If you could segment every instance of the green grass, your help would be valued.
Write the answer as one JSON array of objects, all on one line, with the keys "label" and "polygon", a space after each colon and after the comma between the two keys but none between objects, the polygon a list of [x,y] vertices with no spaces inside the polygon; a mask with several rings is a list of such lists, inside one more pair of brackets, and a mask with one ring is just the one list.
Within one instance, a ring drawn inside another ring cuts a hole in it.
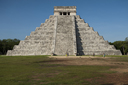
[{"label": "green grass", "polygon": [[[96,81],[95,80],[96,77],[104,77],[103,74],[108,73],[116,73],[113,71],[109,71],[110,67],[111,68],[113,67],[105,66],[87,66],[83,65],[79,66],[75,65],[70,65],[52,64],[48,63],[51,62],[55,62],[55,59],[51,59],[47,57],[47,55],[45,56],[0,56],[0,85],[97,85]],[[90,79],[90,78],[94,79],[90,82],[85,79]]]}]

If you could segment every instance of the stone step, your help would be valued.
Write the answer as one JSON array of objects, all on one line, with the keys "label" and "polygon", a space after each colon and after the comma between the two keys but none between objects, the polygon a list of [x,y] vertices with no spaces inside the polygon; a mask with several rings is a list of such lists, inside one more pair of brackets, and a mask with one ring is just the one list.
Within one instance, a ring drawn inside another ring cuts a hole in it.
[{"label": "stone step", "polygon": [[41,30],[39,31],[35,30],[35,32],[54,32],[54,30],[50,29],[52,30],[46,29],[45,30]]},{"label": "stone step", "polygon": [[[108,41],[101,40],[97,41],[92,40],[88,41],[84,42],[86,41],[80,41],[80,43],[83,43],[86,44],[84,43],[89,44],[93,44],[97,43],[102,44],[108,44]],[[79,42],[78,41],[78,43],[79,43]]]},{"label": "stone step", "polygon": [[76,20],[77,19],[81,19],[79,15],[75,15]]},{"label": "stone step", "polygon": [[77,27],[78,29],[77,28],[78,32],[86,32],[84,31],[89,32],[94,32],[93,28],[91,27],[82,27],[84,28]]},{"label": "stone step", "polygon": [[54,32],[53,34],[53,30],[52,32],[47,31],[49,32],[43,31],[34,31],[32,32],[31,32],[30,36],[42,36],[49,35],[53,36]]},{"label": "stone step", "polygon": [[16,45],[12,48],[15,49],[35,49],[40,48],[38,49],[46,48],[50,48],[51,45],[49,44],[32,44],[34,45],[28,44],[29,45],[25,44],[19,44],[21,45]]},{"label": "stone step", "polygon": [[81,41],[85,40],[83,41],[87,40],[85,41],[92,40],[104,40],[103,36],[89,35],[91,36],[87,35],[89,36],[84,36],[80,35],[79,38],[76,38]]},{"label": "stone step", "polygon": [[[109,45],[109,43],[103,41],[99,42],[93,42],[89,41],[91,42],[84,42],[80,44],[82,45],[86,45],[84,46],[91,45]],[[79,43],[78,42],[78,44],[79,44]]]},{"label": "stone step", "polygon": [[35,44],[43,43],[41,44],[46,43],[51,43],[53,41],[51,40],[23,40],[22,42],[21,40],[19,44],[34,44],[37,43]]},{"label": "stone step", "polygon": [[39,47],[40,48],[45,47],[49,47],[53,44],[51,43],[45,43],[41,44],[40,43],[38,44],[34,44],[26,43],[24,44],[19,44],[18,46],[14,46],[14,48],[30,48],[30,47],[34,48]]},{"label": "stone step", "polygon": [[47,24],[54,23],[54,19],[46,19],[45,22]]},{"label": "stone step", "polygon": [[93,55],[93,53],[96,55],[103,55],[105,52],[105,55],[121,55],[119,50],[105,50],[103,51],[79,51],[79,55]]},{"label": "stone step", "polygon": [[43,36],[26,36],[25,40],[52,40],[53,35],[45,35]]},{"label": "stone step", "polygon": [[40,27],[43,27],[44,25],[44,23],[41,23]]},{"label": "stone step", "polygon": [[54,26],[50,27],[40,27],[43,29],[37,29],[34,31],[45,31],[54,30]]},{"label": "stone step", "polygon": [[77,48],[78,50],[89,51],[97,51],[110,50],[115,50],[114,46],[105,45],[103,46],[98,47],[100,46],[87,46],[83,47],[85,46],[80,46]]},{"label": "stone step", "polygon": [[44,23],[41,23],[41,26],[49,25],[55,22],[55,19],[46,19]]},{"label": "stone step", "polygon": [[47,18],[45,21],[46,23],[49,22],[54,21],[54,18],[57,16],[50,16],[48,20]]},{"label": "stone step", "polygon": [[88,31],[79,31],[78,35],[79,34],[83,35],[85,34],[89,34],[92,35],[90,34],[99,35],[98,32],[94,31],[86,30]]},{"label": "stone step", "polygon": [[[100,43],[105,43],[104,39],[100,38],[93,39],[93,38],[88,39],[84,38],[85,39],[78,39],[77,37],[77,42],[80,43],[86,43],[90,44],[93,43],[97,43],[102,44]],[[94,38],[95,38],[95,37],[94,36]]]},{"label": "stone step", "polygon": [[54,22],[48,24],[46,23],[41,23],[40,27],[45,27],[43,28],[50,27],[54,26]]},{"label": "stone step", "polygon": [[43,31],[47,30],[47,31],[55,29],[54,28],[54,24],[53,26],[41,27],[36,27],[35,31]]},{"label": "stone step", "polygon": [[79,37],[81,39],[94,39],[95,37],[95,41],[97,38],[98,40],[101,39],[105,39],[101,36],[98,35],[100,34],[94,33],[90,34],[92,33],[80,33],[80,35],[79,33],[77,37]]},{"label": "stone step", "polygon": [[[10,55],[14,56],[19,55],[50,55],[50,52],[48,50],[46,53],[46,50],[39,50],[41,51],[37,50],[12,50],[10,53]],[[49,53],[48,54],[48,52],[49,52]]]},{"label": "stone step", "polygon": [[54,26],[54,22],[50,22],[48,23],[43,23],[45,24],[41,27],[47,27]]},{"label": "stone step", "polygon": [[88,23],[77,23],[76,26],[77,24],[78,28],[82,28],[89,27]]},{"label": "stone step", "polygon": [[57,16],[52,15],[51,16],[50,14],[49,19],[53,19]]},{"label": "stone step", "polygon": [[45,48],[16,48],[12,50],[19,50],[20,51],[25,50],[23,51],[29,50],[33,50],[33,52],[36,51],[40,51],[41,49],[41,51],[45,50],[49,50],[47,49],[51,50],[51,48],[47,48],[43,47]]},{"label": "stone step", "polygon": [[97,46],[95,47],[102,46],[109,46],[109,44],[103,43],[97,43],[91,44],[87,43],[89,44],[86,43],[82,44],[84,43],[80,44],[76,44],[79,46],[86,47],[87,46],[91,46],[89,47],[93,46]]},{"label": "stone step", "polygon": [[85,23],[83,19],[76,19],[76,23]]},{"label": "stone step", "polygon": [[83,46],[81,45],[85,46],[96,45],[100,44],[98,45],[109,45],[109,43],[104,41],[105,40],[103,40],[98,42],[90,41],[85,41],[87,42],[83,41],[77,41],[77,45],[79,46]]},{"label": "stone step", "polygon": [[[86,34],[82,36],[82,34],[78,36],[80,39],[85,39],[83,38],[87,39],[86,38],[90,39],[93,38],[91,39],[95,38],[98,38],[99,41],[99,39],[104,39],[101,37],[98,36],[100,35],[92,34],[92,36],[90,32],[90,34]],[[97,39],[95,39],[96,41]]]},{"label": "stone step", "polygon": [[17,49],[19,48],[16,49],[16,48],[13,50],[20,51],[34,51],[32,52],[37,51],[44,51],[45,52],[47,50],[51,50],[50,46],[49,48],[43,48],[39,47],[41,48],[37,48],[33,49],[35,48],[31,49],[27,48],[28,49],[23,48],[19,49],[21,48]]}]

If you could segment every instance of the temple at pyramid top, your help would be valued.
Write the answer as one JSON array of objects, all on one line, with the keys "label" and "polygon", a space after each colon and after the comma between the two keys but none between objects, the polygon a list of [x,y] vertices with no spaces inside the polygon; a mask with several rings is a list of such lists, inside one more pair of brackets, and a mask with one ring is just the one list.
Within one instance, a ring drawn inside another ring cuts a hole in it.
[{"label": "temple at pyramid top", "polygon": [[54,6],[54,15],[76,15],[76,6]]}]

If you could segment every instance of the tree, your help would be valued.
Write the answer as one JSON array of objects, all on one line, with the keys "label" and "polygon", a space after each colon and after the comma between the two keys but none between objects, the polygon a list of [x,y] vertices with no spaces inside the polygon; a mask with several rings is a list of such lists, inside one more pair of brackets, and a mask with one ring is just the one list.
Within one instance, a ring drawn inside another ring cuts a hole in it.
[{"label": "tree", "polygon": [[127,54],[128,50],[128,42],[126,41],[116,41],[112,43],[110,41],[109,43],[110,45],[114,45],[116,49],[120,50],[123,55]]},{"label": "tree", "polygon": [[20,41],[21,40],[15,39],[2,39],[4,40],[0,40],[0,56],[2,53],[2,55],[7,53],[8,50],[12,50],[14,46],[14,45],[18,45]]},{"label": "tree", "polygon": [[126,36],[125,41],[128,42],[128,37],[127,38]]},{"label": "tree", "polygon": [[0,39],[0,56],[2,53],[2,41]]}]

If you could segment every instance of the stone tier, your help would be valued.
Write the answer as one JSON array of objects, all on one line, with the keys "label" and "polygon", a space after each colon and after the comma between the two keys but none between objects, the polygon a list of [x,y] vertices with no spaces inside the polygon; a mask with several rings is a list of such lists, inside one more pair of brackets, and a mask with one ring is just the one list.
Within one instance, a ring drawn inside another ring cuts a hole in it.
[{"label": "stone tier", "polygon": [[79,51],[78,55],[93,55],[93,53],[96,55],[103,55],[105,52],[105,55],[121,55],[120,50],[105,50],[103,51]]}]

